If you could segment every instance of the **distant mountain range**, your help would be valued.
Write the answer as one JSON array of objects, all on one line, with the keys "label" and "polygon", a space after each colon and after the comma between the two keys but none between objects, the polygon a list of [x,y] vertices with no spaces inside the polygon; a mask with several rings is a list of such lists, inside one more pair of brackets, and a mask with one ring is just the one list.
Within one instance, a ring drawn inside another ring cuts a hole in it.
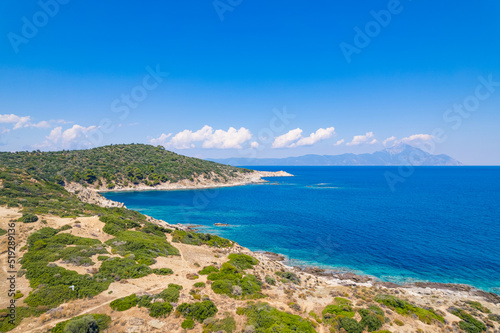
[{"label": "distant mountain range", "polygon": [[435,155],[430,154],[418,148],[402,143],[389,148],[372,153],[358,154],[349,153],[338,155],[316,155],[312,154],[295,157],[279,158],[241,158],[211,159],[213,161],[234,166],[243,166],[262,165],[271,166],[275,165],[284,166],[396,166],[403,165],[426,166],[460,166],[462,163],[445,154]]}]

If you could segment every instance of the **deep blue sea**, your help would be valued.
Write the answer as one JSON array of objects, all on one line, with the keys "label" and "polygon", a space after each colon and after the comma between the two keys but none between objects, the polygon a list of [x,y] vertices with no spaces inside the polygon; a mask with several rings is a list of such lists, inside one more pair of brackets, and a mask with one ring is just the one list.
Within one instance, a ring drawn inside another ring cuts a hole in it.
[{"label": "deep blue sea", "polygon": [[[217,189],[104,193],[107,198],[125,203],[127,207],[172,223],[203,225],[201,231],[218,234],[253,250],[262,250],[285,254],[297,265],[314,265],[376,276],[382,280],[395,282],[428,281],[469,284],[485,290],[500,293],[500,167],[417,167],[412,169],[392,167],[251,167],[260,170],[286,170],[296,177],[269,178],[270,183]],[[391,188],[386,178],[387,173],[394,174],[399,182]],[[232,227],[214,227],[216,222],[227,223]]]}]

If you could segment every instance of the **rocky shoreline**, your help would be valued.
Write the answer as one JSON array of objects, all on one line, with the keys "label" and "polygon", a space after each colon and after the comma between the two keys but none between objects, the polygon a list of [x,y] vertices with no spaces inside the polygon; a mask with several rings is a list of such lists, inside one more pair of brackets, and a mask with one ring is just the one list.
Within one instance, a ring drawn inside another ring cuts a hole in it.
[{"label": "rocky shoreline", "polygon": [[[374,276],[360,275],[350,272],[343,272],[312,266],[301,266],[287,265],[287,256],[267,251],[253,251],[261,257],[279,264],[297,272],[304,273],[324,279],[328,283],[349,286],[360,286],[377,287],[389,289],[405,289],[417,294],[425,294],[431,292],[443,292],[459,296],[478,297],[496,305],[500,305],[500,296],[494,293],[481,290],[469,285],[432,282],[417,282],[399,285],[391,282],[381,281]],[[238,186],[269,182],[262,177],[287,177],[294,176],[284,171],[274,172],[268,172],[256,171],[249,176],[237,178],[225,183],[191,181],[184,181],[172,184],[168,183],[152,187],[148,186],[139,186],[123,188],[117,188],[109,191],[132,191],[193,189]],[[126,207],[123,203],[110,200],[102,196],[99,192],[108,192],[93,188],[87,188],[72,182],[65,187],[68,191],[76,194],[78,198],[84,202],[95,204],[104,207]],[[172,224],[146,215],[149,222],[171,229],[194,230],[193,227],[180,224]]]},{"label": "rocky shoreline", "polygon": [[279,262],[286,267],[297,272],[309,274],[321,278],[339,285],[350,286],[355,286],[376,287],[388,289],[404,289],[417,294],[427,294],[430,292],[443,292],[462,297],[466,296],[471,297],[479,297],[490,303],[500,306],[500,296],[492,292],[481,290],[469,285],[448,283],[428,282],[416,282],[405,284],[397,284],[392,282],[382,281],[373,276],[367,275],[361,275],[350,272],[343,272],[325,269],[315,266],[303,266],[287,265],[288,258],[284,255],[266,251],[257,251],[253,253],[258,253],[270,260]]}]

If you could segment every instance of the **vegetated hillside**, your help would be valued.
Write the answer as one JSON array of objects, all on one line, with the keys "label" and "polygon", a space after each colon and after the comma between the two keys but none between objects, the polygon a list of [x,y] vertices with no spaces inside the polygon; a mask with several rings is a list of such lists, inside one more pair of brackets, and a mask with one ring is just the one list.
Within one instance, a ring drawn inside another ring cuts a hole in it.
[{"label": "vegetated hillside", "polygon": [[175,182],[185,179],[191,180],[200,176],[216,182],[223,182],[242,173],[252,172],[247,169],[238,168],[177,154],[166,150],[162,147],[140,144],[121,144],[83,150],[48,152],[17,152],[13,153],[5,152],[0,153],[0,165],[15,168],[21,168],[32,174],[47,180],[63,185],[67,182],[84,182],[98,186],[105,184],[110,189],[117,185],[143,184],[151,186],[167,182]]},{"label": "vegetated hillside", "polygon": [[[106,208],[82,202],[63,187],[22,170],[0,167],[0,262],[7,263],[7,230],[15,222],[17,267],[15,294],[0,297],[0,332],[110,332],[147,332],[152,331],[179,332],[189,328],[192,333],[281,332],[345,332],[349,333],[374,332],[497,332],[500,315],[497,307],[476,297],[472,299],[459,295],[408,292],[403,288],[385,288],[356,285],[333,285],[319,278],[270,259],[261,253],[253,253],[219,236],[178,229],[168,224],[153,224],[141,213],[121,207]],[[0,290],[7,290],[11,283],[5,270],[0,270]],[[12,310],[7,308],[13,299],[16,303],[15,318],[10,317]]]}]

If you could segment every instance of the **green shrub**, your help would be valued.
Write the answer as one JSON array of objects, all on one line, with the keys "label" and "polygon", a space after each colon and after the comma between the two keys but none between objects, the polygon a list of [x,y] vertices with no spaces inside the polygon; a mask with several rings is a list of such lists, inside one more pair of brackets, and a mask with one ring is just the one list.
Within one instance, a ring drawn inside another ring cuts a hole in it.
[{"label": "green shrub", "polygon": [[2,236],[6,234],[8,232],[5,230],[0,228],[0,236]]},{"label": "green shrub", "polygon": [[330,305],[326,306],[322,313],[323,317],[325,321],[332,324],[340,317],[346,317],[350,318],[354,317],[355,313],[352,308],[350,300],[344,299],[345,298],[335,297],[335,304]]},{"label": "green shrub", "polygon": [[151,302],[153,301],[154,297],[150,295],[144,295],[138,298],[137,307],[142,308],[140,307],[150,308],[152,304]]},{"label": "green shrub", "polygon": [[125,311],[137,305],[139,300],[137,296],[133,294],[123,298],[117,299],[111,302],[110,305],[113,310],[120,311]]},{"label": "green shrub", "polygon": [[97,259],[99,261],[104,261],[110,258],[109,256],[98,256]]},{"label": "green shrub", "polygon": [[18,220],[19,222],[28,223],[32,223],[38,221],[38,217],[36,215],[28,213],[24,213]]},{"label": "green shrub", "polygon": [[275,274],[283,279],[280,280],[284,283],[288,283],[290,282],[296,284],[300,284],[300,279],[295,273],[286,271],[285,272],[277,271]]},{"label": "green shrub", "polygon": [[179,289],[175,287],[171,286],[167,287],[169,288],[163,290],[162,292],[158,294],[158,297],[162,298],[165,301],[174,303],[178,301],[180,294]]},{"label": "green shrub", "polygon": [[24,301],[26,304],[32,307],[36,307],[41,305],[53,307],[57,306],[62,303],[78,298],[78,292],[71,289],[69,285],[59,285],[55,286],[46,286],[42,288],[36,290],[30,293],[29,295]]},{"label": "green shrub", "polygon": [[152,264],[151,260],[159,256],[178,255],[179,251],[169,243],[166,239],[156,235],[133,231],[124,231],[119,233],[116,237],[105,242],[118,252],[122,256],[134,254],[135,258],[140,264],[142,259],[146,261],[141,263],[147,264]]},{"label": "green shrub", "polygon": [[268,275],[266,275],[265,278],[265,282],[270,285],[274,285],[273,286],[276,284],[276,280],[272,277]]},{"label": "green shrub", "polygon": [[435,320],[444,323],[444,318],[436,313],[432,308],[427,309],[421,308],[410,303],[404,300],[402,300],[390,295],[376,295],[378,296],[374,299],[378,302],[387,306],[399,314],[404,315],[409,315],[416,314],[419,320],[427,324],[431,324]]},{"label": "green shrub", "polygon": [[469,305],[470,307],[479,311],[486,314],[490,314],[491,312],[488,308],[484,307],[480,302],[474,301],[466,301],[465,303]]},{"label": "green shrub", "polygon": [[212,265],[204,267],[201,271],[199,271],[200,276],[201,275],[209,275],[210,273],[217,272],[220,270]]},{"label": "green shrub", "polygon": [[338,319],[338,322],[339,328],[343,329],[348,333],[361,333],[363,332],[363,328],[361,324],[356,321],[355,319],[347,317],[342,317],[341,315]]},{"label": "green shrub", "polygon": [[215,305],[212,301],[207,300],[207,301],[192,303],[184,303],[178,306],[177,310],[180,314],[186,318],[190,318],[197,321],[201,323],[206,319],[214,316],[219,311]]},{"label": "green shrub", "polygon": [[366,328],[368,332],[372,332],[377,330],[381,328],[385,321],[384,313],[382,309],[377,306],[372,305],[367,309],[362,309],[358,310],[358,311],[362,318],[360,324],[362,328]]},{"label": "green shrub", "polygon": [[195,321],[189,318],[187,319],[185,319],[181,324],[181,328],[186,329],[193,329],[195,325]]},{"label": "green shrub", "polygon": [[206,319],[203,323],[203,333],[221,332],[230,333],[231,333],[236,330],[236,323],[235,319],[231,316],[226,316],[225,318],[221,319],[210,318]]},{"label": "green shrub", "polygon": [[316,332],[313,327],[312,323],[305,319],[297,315],[293,315],[285,312],[282,312],[270,306],[266,303],[257,303],[255,304],[250,302],[246,308],[239,308],[237,312],[239,314],[243,314],[247,316],[247,325],[255,326],[255,332],[292,332],[311,333]]},{"label": "green shrub", "polygon": [[219,248],[223,248],[232,247],[234,243],[231,241],[220,237],[215,235],[192,232],[192,231],[175,230],[172,234],[173,236],[172,241],[175,242],[187,244],[200,246],[201,245],[207,245],[213,247]]},{"label": "green shrub", "polygon": [[479,333],[487,330],[486,325],[482,322],[478,320],[471,315],[465,311],[460,309],[455,309],[450,312],[453,314],[463,320],[459,322],[459,327],[463,330],[468,333]]},{"label": "green shrub", "polygon": [[173,310],[173,306],[168,302],[155,302],[151,305],[149,315],[154,318],[165,317],[169,315],[172,311]]},{"label": "green shrub", "polygon": [[248,255],[242,254],[231,254],[228,256],[229,262],[229,263],[239,269],[243,270],[250,269],[254,266],[258,264],[258,260]]},{"label": "green shrub", "polygon": [[249,274],[244,276],[239,272],[237,268],[228,262],[223,264],[220,271],[209,274],[207,278],[209,281],[213,281],[211,287],[214,292],[218,294],[224,294],[234,298],[250,299],[261,298],[265,296],[261,292],[261,287],[262,283],[253,275]]},{"label": "green shrub", "polygon": [[158,269],[153,269],[153,273],[159,275],[170,275],[174,273],[172,269],[168,268],[162,268]]},{"label": "green shrub", "polygon": [[145,265],[141,264],[136,264],[135,260],[115,257],[102,262],[100,267],[99,272],[96,276],[98,278],[105,278],[107,279],[112,278],[116,280],[126,279],[133,278],[133,279],[143,277],[148,275],[152,273],[152,269]]},{"label": "green shrub", "polygon": [[16,299],[22,298],[24,295],[21,291],[17,290],[13,298]]},{"label": "green shrub", "polygon": [[72,229],[72,226],[68,225],[63,225],[60,229],[59,227],[59,231],[63,231],[67,230]]},{"label": "green shrub", "polygon": [[79,333],[100,332],[105,331],[111,322],[111,318],[107,315],[103,314],[89,314],[75,317],[57,324],[54,328],[51,329],[50,333]]},{"label": "green shrub", "polygon": [[194,287],[197,288],[204,288],[206,284],[203,282],[198,282],[194,284]]}]

